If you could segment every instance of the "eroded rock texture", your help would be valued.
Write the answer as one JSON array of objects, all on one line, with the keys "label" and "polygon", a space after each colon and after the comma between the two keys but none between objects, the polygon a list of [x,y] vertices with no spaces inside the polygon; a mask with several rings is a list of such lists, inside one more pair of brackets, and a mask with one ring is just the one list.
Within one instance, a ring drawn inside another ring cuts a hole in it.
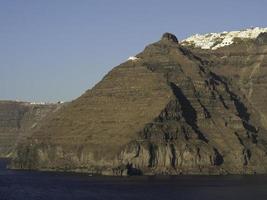
[{"label": "eroded rock texture", "polygon": [[[176,37],[171,34],[167,33],[157,42],[146,47],[144,51],[136,56],[138,59],[128,61],[115,68],[110,72],[93,88],[42,122],[39,128],[33,131],[32,137],[18,145],[11,164],[12,168],[74,171],[113,175],[170,174],[217,174],[266,173],[267,169],[266,144],[266,129],[264,125],[266,105],[263,104],[266,93],[265,79],[260,76],[255,80],[256,74],[264,74],[265,52],[265,37],[248,43],[241,42],[215,51],[192,49],[179,45]],[[248,80],[247,86],[243,81]],[[242,79],[235,77],[242,75]],[[262,88],[261,92],[257,91]]]},{"label": "eroded rock texture", "polygon": [[194,53],[196,55],[207,61],[207,66],[215,73],[219,76],[227,81],[230,86],[235,88],[237,93],[244,97],[248,101],[245,106],[249,107],[252,106],[252,108],[256,110],[261,123],[267,129],[267,108],[266,104],[267,100],[267,33],[262,33],[254,40],[238,41],[237,39],[236,43],[227,47],[219,49],[215,51],[195,49],[191,49]]},{"label": "eroded rock texture", "polygon": [[47,115],[56,110],[60,105],[56,104],[42,105],[31,105],[30,103],[22,102],[4,101],[0,101],[0,157],[9,157],[17,142],[23,140],[30,135],[31,130],[35,129],[40,121],[44,119]]}]

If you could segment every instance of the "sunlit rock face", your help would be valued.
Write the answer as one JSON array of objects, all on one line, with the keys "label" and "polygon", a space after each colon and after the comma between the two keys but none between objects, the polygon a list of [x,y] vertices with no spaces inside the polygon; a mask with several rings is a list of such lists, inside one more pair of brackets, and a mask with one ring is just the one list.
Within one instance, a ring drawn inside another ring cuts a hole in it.
[{"label": "sunlit rock face", "polygon": [[[246,41],[239,41],[231,45],[213,50],[204,50],[184,43],[179,44],[177,39],[173,34],[167,33],[162,36],[161,40],[148,46],[133,59],[128,60],[112,70],[93,88],[87,91],[80,97],[53,114],[45,120],[32,132],[31,137],[17,145],[16,150],[13,154],[12,168],[69,171],[75,171],[108,175],[199,174],[240,174],[267,173],[267,138],[262,116],[266,107],[263,100],[259,100],[253,89],[246,88],[241,79],[236,77],[243,69],[248,77],[254,77],[260,68],[265,69],[263,64],[258,65],[265,62],[265,37],[260,34],[257,38]],[[227,77],[228,70],[237,71],[232,75]],[[248,86],[258,87],[256,81]]]}]

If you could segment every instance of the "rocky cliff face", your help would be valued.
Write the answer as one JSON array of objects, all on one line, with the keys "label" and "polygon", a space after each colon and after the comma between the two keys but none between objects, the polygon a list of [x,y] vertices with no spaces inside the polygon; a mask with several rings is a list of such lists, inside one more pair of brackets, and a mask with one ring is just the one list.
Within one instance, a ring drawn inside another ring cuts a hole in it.
[{"label": "rocky cliff face", "polygon": [[29,103],[23,102],[4,101],[0,101],[0,157],[9,157],[17,142],[25,139],[30,136],[30,132],[37,127],[38,123],[42,120],[49,114],[54,111],[60,106],[59,104],[39,105],[33,105]]},{"label": "rocky cliff face", "polygon": [[[259,94],[255,92],[256,82],[248,83],[251,89],[247,89],[240,79],[235,77],[244,67],[248,78],[252,79],[261,67],[265,59],[265,37],[250,41],[252,46],[247,47],[247,43],[242,42],[236,43],[222,49],[210,50],[205,50],[179,44],[177,38],[169,33],[165,33],[160,41],[146,47],[144,51],[112,70],[93,88],[42,122],[29,139],[19,144],[13,156],[11,167],[22,169],[57,170],[86,172],[91,173],[115,175],[160,174],[216,174],[267,173],[267,147],[266,128],[264,124],[264,99],[259,99],[263,93]],[[227,76],[228,70],[237,70],[235,74]],[[263,89],[266,86],[260,84]]]},{"label": "rocky cliff face", "polygon": [[215,50],[204,50],[197,48],[191,48],[191,51],[196,55],[207,61],[207,67],[212,71],[221,77],[223,77],[231,86],[236,88],[237,92],[242,96],[247,99],[248,103],[255,109],[256,109],[259,114],[258,116],[262,125],[267,129],[267,105],[266,107],[267,92],[267,32],[259,34],[259,35],[256,39],[236,40],[236,43],[226,47]]}]

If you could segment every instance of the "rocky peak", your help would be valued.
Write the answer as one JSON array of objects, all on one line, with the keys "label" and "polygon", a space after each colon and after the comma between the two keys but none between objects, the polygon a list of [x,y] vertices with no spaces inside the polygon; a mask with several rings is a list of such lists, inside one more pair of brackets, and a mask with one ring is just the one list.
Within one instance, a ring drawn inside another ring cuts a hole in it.
[{"label": "rocky peak", "polygon": [[161,39],[162,40],[166,40],[171,41],[177,43],[178,43],[178,39],[177,38],[174,34],[166,32],[167,33],[164,33]]},{"label": "rocky peak", "polygon": [[[220,174],[224,173],[237,174],[267,173],[267,138],[266,130],[261,124],[266,124],[266,118],[258,119],[266,108],[266,96],[260,96],[261,101],[255,101],[254,96],[262,85],[257,87],[257,83],[260,79],[253,80],[257,73],[262,75],[261,66],[266,66],[265,62],[266,48],[257,46],[251,50],[249,54],[240,54],[237,59],[236,49],[244,50],[239,45],[230,52],[230,47],[226,52],[225,56],[221,54],[211,53],[191,48],[184,48],[178,44],[178,40],[173,34],[165,33],[160,41],[147,46],[144,51],[131,58],[131,61],[141,59],[137,62],[125,62],[111,70],[96,86],[49,117],[32,131],[30,137],[17,145],[10,166],[14,168],[50,170],[62,170],[93,173],[107,175],[174,174]],[[232,78],[245,76],[239,91],[239,78],[236,86],[226,79],[230,74]],[[214,68],[217,63],[219,69],[223,68],[229,74],[224,74]],[[249,71],[238,67],[244,65],[245,60],[248,65]],[[261,113],[254,109],[255,105],[264,105],[257,108]],[[244,94],[248,95],[253,102],[249,102]],[[265,89],[260,92],[266,94]]]}]

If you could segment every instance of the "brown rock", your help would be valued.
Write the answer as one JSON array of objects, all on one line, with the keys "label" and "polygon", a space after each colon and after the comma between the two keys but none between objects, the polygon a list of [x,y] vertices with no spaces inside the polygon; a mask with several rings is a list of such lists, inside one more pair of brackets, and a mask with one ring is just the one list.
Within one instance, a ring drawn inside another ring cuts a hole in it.
[{"label": "brown rock", "polygon": [[0,157],[9,157],[17,142],[25,139],[30,136],[30,132],[37,127],[39,122],[45,119],[45,117],[56,110],[63,105],[57,104],[35,105],[25,102],[4,101],[0,101]]},{"label": "brown rock", "polygon": [[[13,157],[12,168],[76,171],[109,175],[172,174],[214,174],[267,173],[267,160],[266,156],[267,148],[266,130],[260,121],[266,107],[262,100],[258,99],[262,94],[255,93],[255,89],[247,89],[233,76],[243,74],[244,79],[256,75],[261,68],[264,75],[264,67],[260,67],[265,61],[264,51],[265,47],[246,49],[239,46],[228,49],[215,51],[203,51],[181,47],[174,35],[166,33],[160,41],[146,47],[144,51],[136,56],[140,58],[135,62],[128,61],[115,68],[110,72],[93,88],[42,122],[39,128],[33,131],[31,138],[19,145]],[[252,86],[259,88],[253,78]],[[230,70],[237,71],[230,76]],[[231,79],[224,79],[227,74]],[[256,48],[261,55],[255,53]],[[244,63],[247,67],[243,69]]]},{"label": "brown rock", "polygon": [[163,34],[162,39],[162,40],[166,40],[171,41],[177,43],[178,43],[178,41],[177,37],[173,34],[167,32]]}]

